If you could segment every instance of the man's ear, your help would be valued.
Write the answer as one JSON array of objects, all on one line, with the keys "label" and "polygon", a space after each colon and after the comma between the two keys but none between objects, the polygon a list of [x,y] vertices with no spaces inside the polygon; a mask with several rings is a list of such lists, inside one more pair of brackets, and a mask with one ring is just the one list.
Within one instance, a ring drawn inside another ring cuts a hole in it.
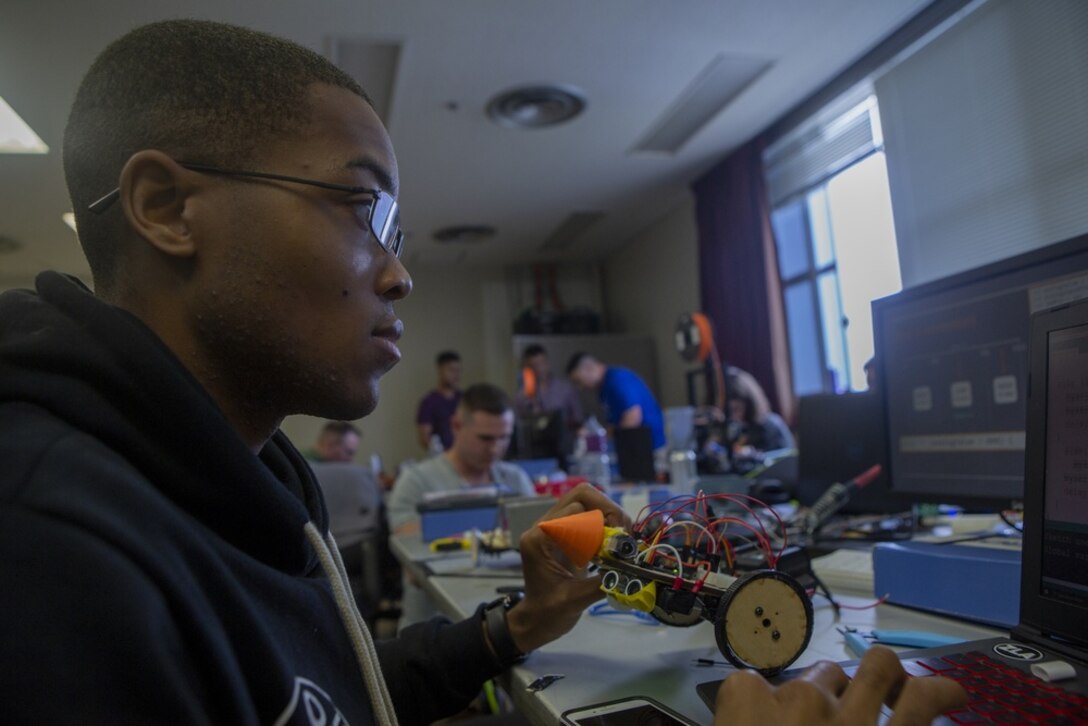
[{"label": "man's ear", "polygon": [[164,254],[179,258],[192,256],[196,252],[186,211],[186,204],[193,187],[186,181],[192,176],[172,158],[158,150],[142,150],[131,156],[122,170],[120,180],[120,199],[127,222],[134,232]]}]

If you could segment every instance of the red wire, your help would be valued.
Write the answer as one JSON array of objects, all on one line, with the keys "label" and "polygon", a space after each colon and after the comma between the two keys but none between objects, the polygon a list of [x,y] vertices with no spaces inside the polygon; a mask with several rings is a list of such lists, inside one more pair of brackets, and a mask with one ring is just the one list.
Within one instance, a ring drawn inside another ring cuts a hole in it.
[{"label": "red wire", "polygon": [[865,610],[874,608],[885,603],[889,598],[891,594],[887,594],[876,600],[866,605],[858,606],[852,606],[839,603],[838,606],[840,609],[855,610]]},{"label": "red wire", "polygon": [[[745,494],[723,494],[707,495],[701,492],[695,495],[677,495],[660,504],[648,504],[641,509],[631,532],[646,542],[671,543],[671,534],[667,535],[664,530],[676,521],[688,521],[706,528],[710,532],[715,532],[715,527],[722,523],[733,523],[746,529],[753,534],[770,567],[774,569],[789,543],[785,524],[779,514],[764,502]],[[725,517],[709,520],[709,504],[711,500],[734,503],[746,512],[754,521],[755,525],[735,517]],[[781,533],[782,545],[776,552],[770,542],[771,536],[762,518],[755,512],[754,507],[769,510],[777,523],[777,529]],[[717,539],[728,552],[731,561],[735,561],[735,551],[723,533],[717,533]],[[684,547],[691,547],[690,527],[682,527],[684,534]],[[700,532],[693,545],[698,549],[706,532]],[[650,533],[645,532],[647,525],[656,520],[659,525]],[[678,519],[679,515],[686,515],[689,519]]]}]

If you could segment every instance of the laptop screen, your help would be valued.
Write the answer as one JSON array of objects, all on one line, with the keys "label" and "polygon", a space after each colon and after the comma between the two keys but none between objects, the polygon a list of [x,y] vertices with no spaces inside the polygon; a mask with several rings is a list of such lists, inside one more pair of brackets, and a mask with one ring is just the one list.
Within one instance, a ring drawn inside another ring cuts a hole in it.
[{"label": "laptop screen", "polygon": [[1049,331],[1047,338],[1046,446],[1041,591],[1044,596],[1076,606],[1088,606],[1088,324]]}]

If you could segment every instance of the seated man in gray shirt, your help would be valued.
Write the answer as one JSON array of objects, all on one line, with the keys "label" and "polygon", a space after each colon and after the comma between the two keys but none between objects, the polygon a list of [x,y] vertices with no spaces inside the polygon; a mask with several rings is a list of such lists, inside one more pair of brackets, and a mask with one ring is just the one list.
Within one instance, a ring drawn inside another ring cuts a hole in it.
[{"label": "seated man in gray shirt", "polygon": [[[530,496],[535,493],[529,478],[523,470],[515,465],[501,461],[507,450],[514,427],[514,416],[510,399],[500,388],[487,384],[476,384],[465,391],[452,421],[453,445],[445,453],[404,469],[397,479],[387,504],[390,527],[395,534],[420,532],[420,522],[416,507],[428,494],[460,491],[479,486],[496,486],[514,496]],[[401,628],[439,614],[438,610],[419,586],[406,577],[402,605]]]}]

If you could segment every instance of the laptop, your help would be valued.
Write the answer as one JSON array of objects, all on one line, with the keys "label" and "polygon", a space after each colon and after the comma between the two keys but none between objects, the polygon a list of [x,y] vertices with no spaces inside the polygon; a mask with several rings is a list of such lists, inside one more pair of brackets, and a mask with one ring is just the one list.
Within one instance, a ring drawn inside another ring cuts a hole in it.
[{"label": "laptop", "polygon": [[[1088,301],[1042,311],[1032,318],[1025,478],[1024,527],[1019,623],[1008,636],[898,654],[908,673],[918,678],[938,674],[959,681],[970,694],[968,708],[948,714],[934,723],[951,724],[1019,723],[1088,724]],[[696,687],[704,702],[713,710],[719,680]],[[842,663],[848,675],[854,675],[858,660]],[[781,674],[777,679],[787,679],[799,669]],[[1048,674],[1065,675],[1047,681]]]}]

